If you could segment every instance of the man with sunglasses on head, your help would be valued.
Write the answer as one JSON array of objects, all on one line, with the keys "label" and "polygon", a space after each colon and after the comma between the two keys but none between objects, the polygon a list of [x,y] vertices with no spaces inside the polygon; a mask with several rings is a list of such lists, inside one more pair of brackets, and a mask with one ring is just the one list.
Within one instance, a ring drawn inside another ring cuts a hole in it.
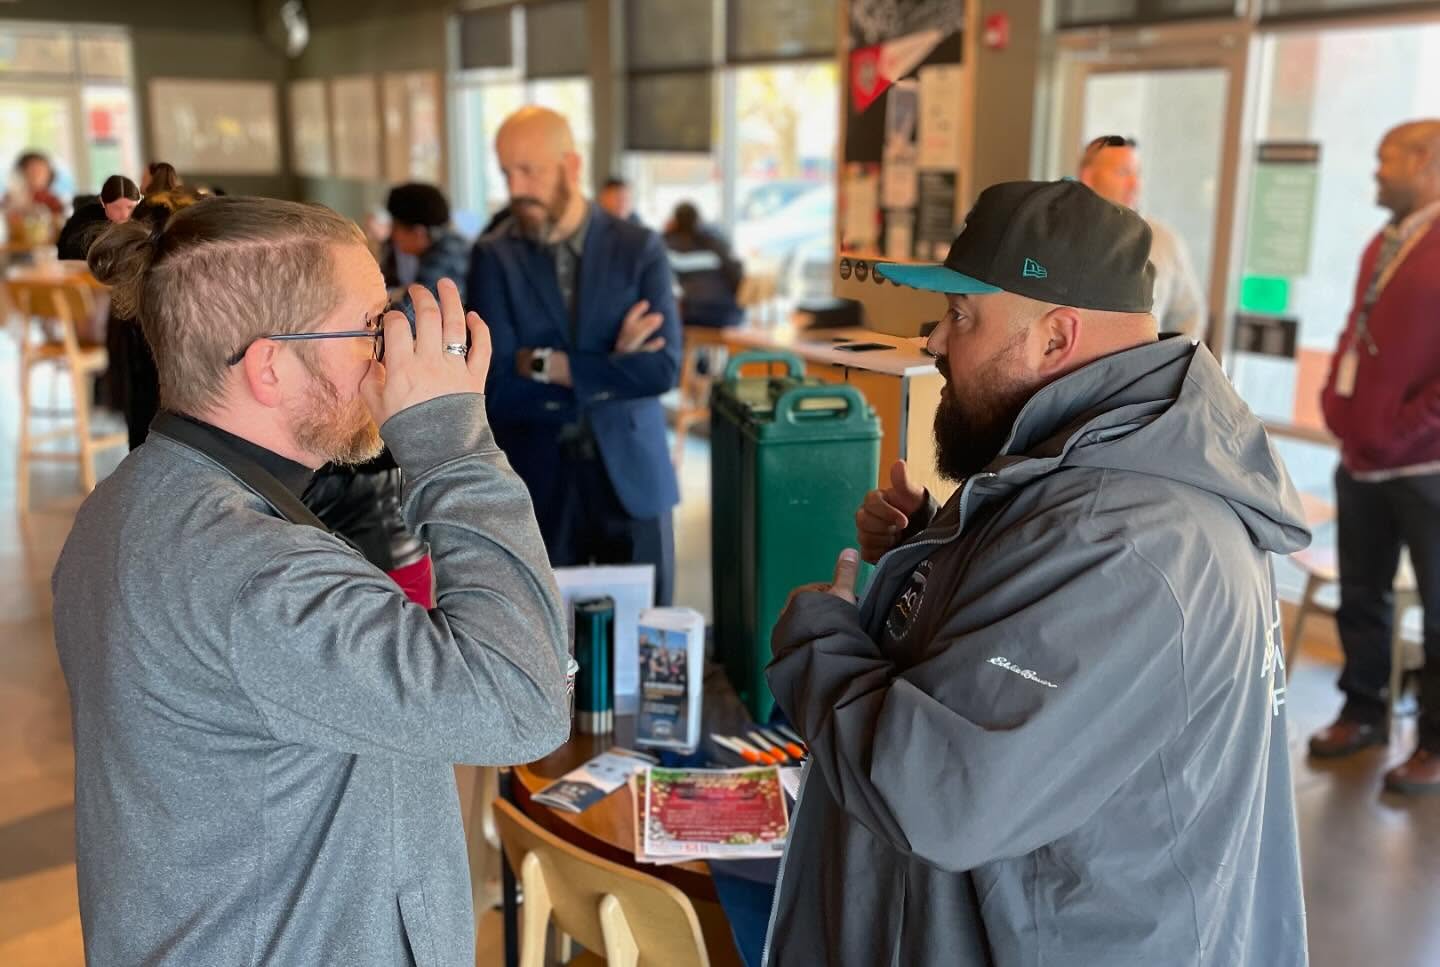
[{"label": "man with sunglasses on head", "polygon": [[[416,328],[386,306],[384,279],[357,226],[325,208],[267,199],[226,197],[194,204],[155,229],[134,221],[113,227],[91,248],[89,265],[120,305],[134,308],[157,354],[163,408],[149,436],[83,504],[53,574],[55,637],[70,694],[76,758],[77,873],[86,953],[92,963],[474,965],[474,922],[466,849],[452,764],[514,764],[546,755],[567,737],[565,618],[525,488],[495,444],[484,407],[490,348],[488,329],[445,281],[437,298],[415,286]],[[406,474],[405,520],[433,548],[439,602],[427,611],[313,517],[298,500],[313,470],[329,461],[362,462],[377,453],[383,439]]]},{"label": "man with sunglasses on head", "polygon": [[[1186,244],[1172,229],[1154,217],[1146,216],[1153,237],[1150,259],[1155,268],[1154,310],[1160,331],[1181,333],[1203,343],[1209,326],[1205,295]],[[1137,211],[1141,188],[1141,167],[1137,143],[1134,139],[1117,135],[1105,135],[1092,140],[1083,151],[1078,168],[1078,179],[1105,199]]]}]

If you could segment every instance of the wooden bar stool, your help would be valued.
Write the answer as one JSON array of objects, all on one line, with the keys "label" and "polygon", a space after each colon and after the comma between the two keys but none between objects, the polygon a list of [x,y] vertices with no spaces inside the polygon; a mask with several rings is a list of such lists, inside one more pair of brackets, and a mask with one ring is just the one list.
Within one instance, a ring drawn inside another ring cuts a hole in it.
[{"label": "wooden bar stool", "polygon": [[708,421],[710,415],[709,404],[710,390],[716,376],[713,366],[704,374],[699,371],[700,356],[708,348],[725,347],[724,328],[697,326],[683,326],[683,346],[679,392],[679,404],[674,417],[675,437],[672,460],[678,471],[683,463],[686,435],[693,424]]},{"label": "wooden bar stool", "polygon": [[[32,461],[76,461],[83,490],[87,495],[96,485],[95,452],[129,443],[125,431],[92,436],[90,388],[93,376],[105,370],[108,358],[103,347],[80,343],[79,326],[95,312],[94,293],[97,284],[86,274],[48,278],[9,279],[5,284],[7,293],[20,318],[20,419],[17,467],[17,505],[21,511],[28,510]],[[32,373],[43,364],[68,373],[72,395],[71,422],[36,433],[30,428],[34,409],[31,398]],[[72,451],[41,450],[38,445],[73,436],[77,447]]]}]

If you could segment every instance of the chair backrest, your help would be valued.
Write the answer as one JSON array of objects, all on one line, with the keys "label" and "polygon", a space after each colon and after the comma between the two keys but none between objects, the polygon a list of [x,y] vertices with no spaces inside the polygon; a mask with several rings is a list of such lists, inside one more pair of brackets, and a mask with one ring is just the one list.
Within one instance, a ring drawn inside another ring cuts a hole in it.
[{"label": "chair backrest", "polygon": [[[5,284],[9,297],[21,319],[23,339],[27,345],[50,344],[64,345],[67,355],[78,356],[82,348],[81,327],[88,327],[97,310],[93,286],[84,278],[79,277],[72,279],[25,281],[10,280]],[[34,324],[37,319],[41,324],[38,340]]]},{"label": "chair backrest", "polygon": [[506,800],[495,801],[495,816],[504,850],[512,868],[519,872],[531,855],[537,860],[552,907],[551,916],[558,928],[590,951],[606,951],[605,927],[602,923],[602,904],[612,921],[618,907],[631,934],[641,967],[708,967],[708,957],[696,912],[684,893],[669,883],[596,856],[557,837],[532,821]]}]

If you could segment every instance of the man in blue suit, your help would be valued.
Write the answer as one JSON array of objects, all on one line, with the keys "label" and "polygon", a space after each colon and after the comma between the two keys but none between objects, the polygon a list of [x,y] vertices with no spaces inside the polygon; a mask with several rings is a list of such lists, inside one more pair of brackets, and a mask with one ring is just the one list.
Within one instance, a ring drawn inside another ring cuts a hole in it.
[{"label": "man in blue suit", "polygon": [[495,147],[509,189],[511,219],[473,248],[468,285],[469,301],[489,325],[494,346],[486,405],[497,440],[530,491],[552,565],[654,563],[657,605],[671,603],[674,573],[672,510],[680,496],[665,437],[665,419],[658,397],[675,385],[680,366],[680,327],[665,246],[654,232],[607,214],[580,194],[580,161],[567,121],[549,109],[526,107],[504,121]]}]

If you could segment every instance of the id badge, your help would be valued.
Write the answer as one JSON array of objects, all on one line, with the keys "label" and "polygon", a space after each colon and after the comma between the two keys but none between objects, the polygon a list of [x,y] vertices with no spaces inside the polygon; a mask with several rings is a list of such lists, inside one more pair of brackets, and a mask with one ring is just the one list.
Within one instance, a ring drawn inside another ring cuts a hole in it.
[{"label": "id badge", "polygon": [[1338,396],[1344,398],[1349,398],[1353,396],[1355,389],[1358,366],[1358,354],[1352,346],[1345,351],[1338,363],[1335,381],[1335,391]]}]

